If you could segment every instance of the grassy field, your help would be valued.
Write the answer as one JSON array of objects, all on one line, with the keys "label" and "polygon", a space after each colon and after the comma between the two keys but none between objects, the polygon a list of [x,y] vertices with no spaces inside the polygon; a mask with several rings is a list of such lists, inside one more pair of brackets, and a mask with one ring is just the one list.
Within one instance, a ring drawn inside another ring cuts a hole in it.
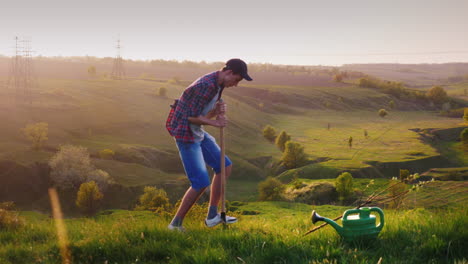
[{"label": "grassy field", "polygon": [[[329,226],[305,237],[301,235],[313,227],[309,219],[310,212],[313,208],[323,216],[332,217],[339,215],[347,208],[332,206],[314,206],[276,202],[248,203],[241,209],[261,211],[260,215],[251,216],[242,215],[239,222],[225,230],[221,227],[207,229],[202,223],[205,212],[200,210],[192,212],[185,224],[189,231],[183,234],[166,230],[170,218],[148,212],[128,211],[117,210],[106,211],[94,218],[86,219],[65,219],[69,240],[69,249],[74,263],[376,263],[381,259],[382,263],[464,263],[468,258],[466,251],[468,236],[466,229],[468,218],[465,210],[447,211],[430,211],[422,209],[408,210],[385,210],[385,226],[377,240],[365,243],[349,244],[342,242],[336,231]],[[15,231],[0,231],[0,263],[61,263],[54,223],[46,215],[30,212],[22,212],[21,216],[25,219],[27,225]]]}]

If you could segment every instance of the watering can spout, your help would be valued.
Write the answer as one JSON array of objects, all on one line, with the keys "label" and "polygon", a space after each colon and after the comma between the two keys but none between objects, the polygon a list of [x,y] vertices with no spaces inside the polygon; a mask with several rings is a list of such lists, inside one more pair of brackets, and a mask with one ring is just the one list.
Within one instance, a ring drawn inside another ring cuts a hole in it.
[{"label": "watering can spout", "polygon": [[341,235],[343,234],[343,228],[335,222],[332,220],[325,217],[320,216],[314,209],[311,216],[311,217],[313,224],[314,224],[319,221],[323,221],[329,224]]}]

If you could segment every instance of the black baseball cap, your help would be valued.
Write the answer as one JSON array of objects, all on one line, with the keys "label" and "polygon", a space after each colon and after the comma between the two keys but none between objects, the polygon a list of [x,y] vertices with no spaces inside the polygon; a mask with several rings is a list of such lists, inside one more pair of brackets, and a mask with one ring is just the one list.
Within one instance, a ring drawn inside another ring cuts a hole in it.
[{"label": "black baseball cap", "polygon": [[235,58],[227,61],[226,64],[225,69],[227,70],[231,70],[234,72],[233,73],[241,75],[243,78],[244,79],[248,81],[252,81],[253,79],[248,75],[247,70],[247,64],[243,61],[240,59]]}]

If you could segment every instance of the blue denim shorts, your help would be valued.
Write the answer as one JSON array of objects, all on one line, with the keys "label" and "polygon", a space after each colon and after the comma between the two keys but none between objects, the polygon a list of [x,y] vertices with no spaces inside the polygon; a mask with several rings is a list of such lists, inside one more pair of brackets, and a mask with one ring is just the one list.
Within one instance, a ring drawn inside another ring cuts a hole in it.
[{"label": "blue denim shorts", "polygon": [[[186,143],[179,141],[175,141],[179,150],[180,157],[182,161],[186,175],[187,175],[191,183],[192,188],[199,190],[210,185],[210,180],[206,165],[210,166],[216,173],[220,173],[221,169],[220,158],[221,152],[220,148],[217,144],[214,137],[205,132],[203,141],[191,143]],[[227,167],[232,164],[231,160],[225,155],[225,166]]]}]

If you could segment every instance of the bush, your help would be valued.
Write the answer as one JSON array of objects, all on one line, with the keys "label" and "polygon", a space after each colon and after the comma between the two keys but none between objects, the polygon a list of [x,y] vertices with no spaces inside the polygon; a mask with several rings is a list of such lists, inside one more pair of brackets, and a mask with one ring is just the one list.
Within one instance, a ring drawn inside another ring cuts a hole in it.
[{"label": "bush", "polygon": [[65,189],[69,188],[77,190],[81,184],[93,180],[102,188],[105,188],[110,179],[109,175],[104,171],[95,169],[91,162],[88,151],[83,147],[70,145],[60,146],[59,151],[53,156],[49,162],[51,169],[51,173],[50,175],[52,180],[57,187],[61,189]]},{"label": "bush", "polygon": [[350,172],[344,172],[337,177],[335,181],[335,188],[339,195],[339,200],[341,201],[345,200],[349,198],[353,192],[353,178]]},{"label": "bush", "polygon": [[447,93],[446,92],[442,87],[438,86],[434,86],[428,91],[427,96],[430,100],[436,104],[441,104],[447,101],[448,99]]},{"label": "bush", "polygon": [[466,128],[460,133],[460,137],[461,141],[465,144],[468,144],[468,128]]},{"label": "bush", "polygon": [[36,150],[39,150],[42,146],[44,142],[48,140],[48,123],[42,122],[38,123],[28,125],[24,128],[22,130],[26,138],[32,143],[32,147]]},{"label": "bush", "polygon": [[343,80],[343,75],[338,73],[339,74],[335,74],[333,78],[334,81],[337,82],[342,82]]},{"label": "bush", "polygon": [[291,141],[287,141],[285,145],[285,150],[281,159],[284,166],[289,169],[297,168],[303,166],[307,161],[307,157],[305,153],[304,152],[304,148],[300,143]]},{"label": "bush", "polygon": [[378,115],[383,118],[387,115],[388,115],[388,113],[385,109],[381,109],[378,111]]},{"label": "bush", "polygon": [[18,228],[24,226],[24,219],[18,216],[17,212],[13,212],[11,211],[15,210],[15,206],[14,202],[1,202],[0,205],[0,231],[3,230],[13,230]]},{"label": "bush", "polygon": [[275,143],[279,149],[283,152],[285,151],[285,146],[286,142],[290,140],[291,138],[290,134],[289,136],[285,131],[282,131],[276,138]]},{"label": "bush", "polygon": [[24,220],[17,215],[19,214],[4,209],[0,209],[0,231],[3,230],[13,230],[18,228],[24,225]]},{"label": "bush", "polygon": [[395,103],[392,99],[389,103],[389,107],[392,109],[394,109],[395,105]]},{"label": "bush", "polygon": [[258,186],[259,194],[259,200],[264,201],[276,201],[283,200],[283,194],[285,189],[285,185],[284,185],[278,180],[272,177],[268,177],[265,181],[260,182]]},{"label": "bush", "polygon": [[276,137],[276,131],[272,126],[268,125],[263,129],[263,137],[265,137],[268,141],[273,142],[275,141]]},{"label": "bush", "polygon": [[99,152],[99,157],[103,159],[112,159],[115,154],[115,152],[113,150],[109,149],[104,149]]},{"label": "bush", "polygon": [[91,181],[86,183],[81,184],[77,194],[76,204],[79,209],[87,216],[91,216],[95,214],[99,207],[99,201],[103,199],[103,194],[99,190],[98,186],[95,181]]},{"label": "bush", "polygon": [[410,174],[409,170],[404,169],[400,169],[400,171],[399,178],[401,182],[406,182],[409,178]]},{"label": "bush", "polygon": [[158,95],[162,97],[166,97],[167,95],[167,89],[164,87],[160,87],[158,91]]},{"label": "bush", "polygon": [[167,194],[163,189],[157,189],[156,187],[148,186],[144,187],[144,193],[140,196],[138,200],[139,204],[135,208],[135,210],[144,210],[161,211],[159,210],[166,211],[171,208]]}]

